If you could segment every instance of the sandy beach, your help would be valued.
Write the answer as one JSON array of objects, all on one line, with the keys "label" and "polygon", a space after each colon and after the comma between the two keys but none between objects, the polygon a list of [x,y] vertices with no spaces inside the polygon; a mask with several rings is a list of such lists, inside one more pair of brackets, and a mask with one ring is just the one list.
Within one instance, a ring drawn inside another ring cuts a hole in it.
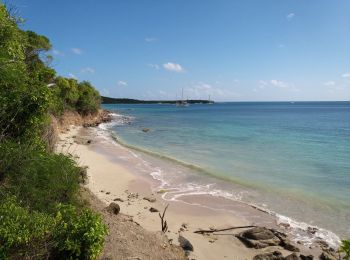
[{"label": "sandy beach", "polygon": [[[132,151],[118,144],[113,144],[98,136],[92,128],[84,128],[76,126],[71,126],[68,131],[60,134],[60,138],[56,151],[72,154],[80,165],[88,167],[88,182],[86,186],[93,194],[107,206],[112,202],[118,203],[123,214],[131,216],[135,222],[148,231],[157,232],[161,231],[161,223],[157,212],[150,212],[151,207],[162,212],[167,205],[169,205],[165,215],[169,228],[166,234],[169,240],[174,244],[178,244],[179,234],[193,243],[194,251],[190,253],[189,259],[251,259],[258,254],[279,250],[285,256],[293,253],[279,246],[273,246],[261,249],[255,249],[247,248],[239,239],[232,235],[241,232],[246,229],[238,229],[225,232],[217,235],[213,234],[204,235],[193,233],[200,229],[207,230],[212,228],[219,229],[249,225],[253,224],[243,218],[227,212],[214,210],[207,207],[196,205],[195,201],[206,200],[210,203],[217,203],[215,198],[203,196],[199,198],[194,197],[192,202],[189,196],[189,204],[173,201],[166,201],[162,199],[162,191],[152,190],[152,179],[148,179],[134,171],[128,166],[137,164],[139,159]],[[300,250],[305,254],[317,254],[318,248],[304,248]],[[265,214],[255,209],[252,209],[251,214]]]}]

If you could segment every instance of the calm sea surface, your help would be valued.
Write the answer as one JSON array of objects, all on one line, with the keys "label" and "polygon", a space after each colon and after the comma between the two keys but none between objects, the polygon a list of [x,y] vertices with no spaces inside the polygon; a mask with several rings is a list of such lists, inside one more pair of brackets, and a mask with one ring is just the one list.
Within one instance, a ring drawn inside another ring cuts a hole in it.
[{"label": "calm sea surface", "polygon": [[[221,188],[223,196],[230,193],[243,202],[255,204],[296,220],[328,229],[343,237],[350,237],[350,102],[240,102],[234,103],[218,103],[211,105],[192,105],[182,108],[171,105],[103,105],[107,109],[113,110],[120,114],[130,116],[130,123],[114,125],[111,129],[124,143],[159,155],[163,155],[175,162],[198,172],[198,178],[210,176],[226,183],[225,187],[215,187],[216,191]],[[150,132],[144,133],[142,128],[149,128]]]}]

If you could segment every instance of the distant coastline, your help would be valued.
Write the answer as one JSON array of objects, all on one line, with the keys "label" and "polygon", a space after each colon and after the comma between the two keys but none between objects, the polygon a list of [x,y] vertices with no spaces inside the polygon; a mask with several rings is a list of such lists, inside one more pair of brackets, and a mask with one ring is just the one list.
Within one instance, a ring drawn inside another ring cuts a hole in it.
[{"label": "distant coastline", "polygon": [[[125,98],[113,98],[109,97],[101,96],[102,102],[102,104],[175,104],[180,101],[178,100],[141,100]],[[185,100],[190,104],[211,104],[215,102],[211,100],[191,99],[189,100]]]}]

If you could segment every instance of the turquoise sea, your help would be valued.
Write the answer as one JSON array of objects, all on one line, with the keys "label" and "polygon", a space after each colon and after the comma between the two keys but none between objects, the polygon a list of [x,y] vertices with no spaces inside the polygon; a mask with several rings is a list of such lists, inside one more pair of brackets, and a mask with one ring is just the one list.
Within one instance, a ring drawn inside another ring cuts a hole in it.
[{"label": "turquoise sea", "polygon": [[[121,142],[131,147],[146,151],[148,155],[157,157],[170,162],[175,167],[179,165],[178,171],[171,170],[163,165],[162,172],[163,176],[154,176],[170,186],[182,187],[184,192],[196,192],[228,197],[264,208],[288,218],[332,231],[341,238],[350,237],[350,102],[232,102],[228,103],[201,104],[184,107],[158,104],[152,105],[104,105],[104,108],[125,116],[126,120],[117,122],[109,127]],[[192,178],[186,177],[186,168],[191,174]],[[150,132],[142,132],[143,128],[149,128]],[[176,178],[176,174],[180,174],[183,178]],[[180,198],[179,191],[175,196]]]}]

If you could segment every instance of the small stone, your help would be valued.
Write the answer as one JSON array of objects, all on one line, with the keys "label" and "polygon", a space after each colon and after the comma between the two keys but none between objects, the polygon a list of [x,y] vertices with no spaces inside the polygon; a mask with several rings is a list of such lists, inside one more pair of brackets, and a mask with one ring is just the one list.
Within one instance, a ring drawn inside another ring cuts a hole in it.
[{"label": "small stone", "polygon": [[143,199],[148,201],[152,203],[156,202],[156,198],[152,197],[144,197]]},{"label": "small stone", "polygon": [[300,259],[303,260],[313,260],[313,256],[311,255],[306,256],[304,255],[300,255]]},{"label": "small stone", "polygon": [[155,212],[159,212],[160,211],[155,208],[152,207],[148,210],[153,213]]},{"label": "small stone", "polygon": [[142,131],[146,133],[150,131],[150,129],[148,128],[143,128]]},{"label": "small stone", "polygon": [[106,192],[107,195],[111,194],[109,193],[111,192]]},{"label": "small stone", "polygon": [[111,202],[107,208],[106,208],[109,213],[113,214],[118,215],[120,211],[120,206],[116,203],[112,202],[112,204]]},{"label": "small stone", "polygon": [[124,200],[120,198],[115,198],[114,201],[124,202]]},{"label": "small stone", "polygon": [[187,223],[183,223],[181,226],[185,229],[188,229],[188,224]]}]

